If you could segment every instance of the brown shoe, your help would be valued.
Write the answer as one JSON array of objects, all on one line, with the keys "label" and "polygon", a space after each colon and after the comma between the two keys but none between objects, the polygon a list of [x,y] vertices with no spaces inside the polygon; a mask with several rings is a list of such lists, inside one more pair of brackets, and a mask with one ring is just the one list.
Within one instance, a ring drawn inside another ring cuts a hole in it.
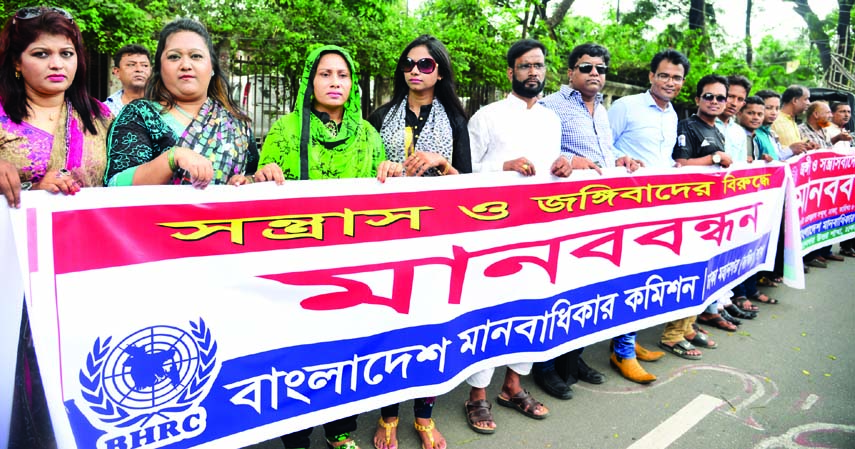
[{"label": "brown shoe", "polygon": [[618,357],[615,353],[612,353],[610,357],[610,365],[615,369],[620,372],[621,375],[630,381],[642,384],[647,384],[657,380],[656,376],[645,371],[638,362],[636,358],[623,359]]},{"label": "brown shoe", "polygon": [[842,262],[846,259],[845,258],[839,255],[831,254],[830,255],[823,257],[828,261],[833,261]]},{"label": "brown shoe", "polygon": [[641,344],[635,343],[635,350],[637,358],[642,361],[649,362],[657,361],[666,354],[662,351],[652,351],[647,349],[640,345]]}]

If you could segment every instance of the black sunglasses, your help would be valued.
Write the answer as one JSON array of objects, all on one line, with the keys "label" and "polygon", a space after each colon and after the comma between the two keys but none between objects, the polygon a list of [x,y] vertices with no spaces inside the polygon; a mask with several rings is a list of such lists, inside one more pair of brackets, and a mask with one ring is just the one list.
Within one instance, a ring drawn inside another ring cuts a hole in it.
[{"label": "black sunglasses", "polygon": [[726,102],[727,98],[726,96],[722,95],[715,95],[711,93],[706,93],[701,96],[701,99],[710,103],[714,98],[717,102],[722,103]]},{"label": "black sunglasses", "polygon": [[406,73],[411,72],[416,66],[421,74],[428,74],[433,73],[437,66],[437,64],[435,60],[431,58],[423,58],[416,61],[408,57],[400,63],[400,70]]},{"label": "black sunglasses", "polygon": [[608,70],[608,66],[603,64],[599,64],[595,65],[590,63],[583,63],[575,66],[581,73],[587,74],[592,72],[593,68],[597,67],[596,68],[599,75],[606,75]]},{"label": "black sunglasses", "polygon": [[30,20],[41,16],[46,13],[53,12],[58,13],[71,22],[73,22],[73,17],[69,12],[61,8],[53,7],[36,6],[34,7],[27,7],[19,9],[16,13],[11,24],[15,25],[17,20]]}]

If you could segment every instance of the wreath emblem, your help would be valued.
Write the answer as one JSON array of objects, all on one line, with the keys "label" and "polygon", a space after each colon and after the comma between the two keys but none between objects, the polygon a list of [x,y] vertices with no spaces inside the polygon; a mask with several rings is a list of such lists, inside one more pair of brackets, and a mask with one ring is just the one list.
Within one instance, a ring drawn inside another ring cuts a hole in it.
[{"label": "wreath emblem", "polygon": [[167,414],[182,412],[190,408],[194,402],[202,399],[205,387],[211,379],[216,363],[217,344],[201,317],[198,322],[189,322],[191,329],[189,333],[179,327],[160,325],[145,328],[133,333],[113,347],[111,336],[102,341],[97,338],[79,375],[83,398],[89,403],[89,407],[104,423],[123,428],[137,424],[141,427],[154,417],[159,416],[168,419]]}]

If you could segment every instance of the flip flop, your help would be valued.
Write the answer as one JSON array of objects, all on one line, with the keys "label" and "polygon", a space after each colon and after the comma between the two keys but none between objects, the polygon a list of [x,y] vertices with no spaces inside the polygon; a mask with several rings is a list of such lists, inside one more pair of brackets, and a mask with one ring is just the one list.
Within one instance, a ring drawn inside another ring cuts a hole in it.
[{"label": "flip flop", "polygon": [[697,349],[697,348],[687,341],[683,340],[673,345],[675,346],[670,346],[661,341],[657,344],[664,350],[673,354],[679,357],[690,360],[698,360],[702,359],[702,355],[692,355],[688,354],[689,351]]},{"label": "flip flop", "polygon": [[690,338],[686,337],[686,340],[692,344],[697,347],[709,349],[713,349],[717,348],[717,343],[710,341],[708,336],[699,332],[696,332],[694,337]]},{"label": "flip flop", "polygon": [[514,409],[526,416],[535,419],[541,420],[546,418],[550,414],[548,413],[537,415],[534,411],[539,406],[543,407],[543,404],[534,399],[529,392],[523,389],[515,395],[505,399],[501,394],[497,398],[497,404]]}]

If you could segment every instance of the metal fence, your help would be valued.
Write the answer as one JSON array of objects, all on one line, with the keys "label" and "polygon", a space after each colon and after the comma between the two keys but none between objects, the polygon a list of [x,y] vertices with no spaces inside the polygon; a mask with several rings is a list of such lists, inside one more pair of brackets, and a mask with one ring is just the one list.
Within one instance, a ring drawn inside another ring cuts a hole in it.
[{"label": "metal fence", "polygon": [[249,116],[252,120],[253,133],[257,142],[262,143],[274,122],[289,112],[292,101],[289,92],[290,82],[288,78],[276,72],[274,65],[263,61],[237,59],[232,61],[229,74],[230,95]]}]

